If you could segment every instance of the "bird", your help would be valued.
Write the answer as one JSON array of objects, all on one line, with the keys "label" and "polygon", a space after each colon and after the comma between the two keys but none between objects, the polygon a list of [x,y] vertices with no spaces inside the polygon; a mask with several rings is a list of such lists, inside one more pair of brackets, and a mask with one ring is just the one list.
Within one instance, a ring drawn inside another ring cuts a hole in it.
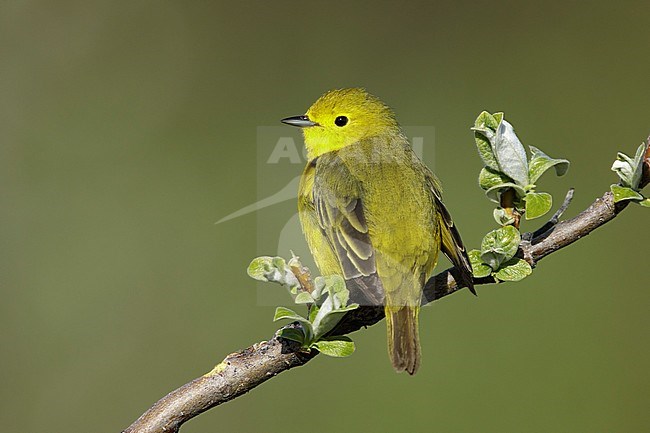
[{"label": "bird", "polygon": [[302,128],[307,159],[299,184],[298,199],[299,220],[309,248],[322,275],[341,275],[350,291],[350,299],[364,307],[383,307],[387,325],[387,342],[389,357],[395,371],[415,374],[420,366],[421,358],[418,318],[424,286],[442,251],[459,271],[460,283],[474,292],[471,265],[460,235],[442,200],[441,186],[435,175],[415,154],[409,141],[401,129],[391,108],[363,88],[346,88],[327,91],[302,115],[283,118],[282,123]]}]

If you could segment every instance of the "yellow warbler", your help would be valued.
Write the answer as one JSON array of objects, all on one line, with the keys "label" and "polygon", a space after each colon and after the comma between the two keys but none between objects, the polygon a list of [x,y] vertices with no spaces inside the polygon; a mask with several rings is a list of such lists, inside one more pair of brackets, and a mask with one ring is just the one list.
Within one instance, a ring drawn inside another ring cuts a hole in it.
[{"label": "yellow warbler", "polygon": [[301,179],[298,206],[302,228],[321,275],[343,275],[352,300],[366,306],[384,305],[387,324],[389,356],[396,371],[416,372],[420,363],[420,347],[418,329],[418,315],[423,288],[437,261],[439,250],[443,251],[460,271],[463,283],[473,291],[471,267],[460,237],[442,201],[439,181],[414,153],[390,108],[360,87],[328,91],[312,105],[305,115],[286,118],[281,122],[302,128],[308,159]]}]

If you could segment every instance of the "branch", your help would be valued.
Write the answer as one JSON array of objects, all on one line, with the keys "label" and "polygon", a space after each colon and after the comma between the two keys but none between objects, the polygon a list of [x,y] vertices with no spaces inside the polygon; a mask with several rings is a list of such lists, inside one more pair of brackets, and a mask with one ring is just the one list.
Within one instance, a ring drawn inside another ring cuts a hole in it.
[{"label": "branch", "polygon": [[[318,354],[314,351],[305,351],[298,344],[276,337],[229,355],[209,373],[186,384],[162,398],[123,432],[126,433],[156,433],[169,432],[176,433],[184,422],[211,408],[231,400],[244,394],[260,384],[282,372],[305,364]],[[540,260],[582,238],[613,219],[628,205],[629,201],[615,203],[611,192],[606,193],[580,214],[569,220],[557,222],[572,196],[571,190],[564,204],[549,222],[536,232],[524,234],[517,255],[525,259],[534,268]],[[422,303],[426,304],[456,292],[463,288],[458,270],[452,267],[430,278],[425,285]],[[384,317],[383,307],[361,307],[346,315],[333,331],[333,335],[347,334],[376,323]],[[650,136],[646,142],[648,147],[641,186],[650,184]],[[475,285],[491,284],[496,282],[492,276],[473,280]]]},{"label": "branch", "polygon": [[177,432],[184,422],[211,408],[240,396],[281,372],[303,365],[317,353],[300,351],[300,344],[287,340],[275,338],[268,341],[263,341],[243,350],[229,355],[208,373],[176,389],[160,400],[123,432],[133,433]]}]

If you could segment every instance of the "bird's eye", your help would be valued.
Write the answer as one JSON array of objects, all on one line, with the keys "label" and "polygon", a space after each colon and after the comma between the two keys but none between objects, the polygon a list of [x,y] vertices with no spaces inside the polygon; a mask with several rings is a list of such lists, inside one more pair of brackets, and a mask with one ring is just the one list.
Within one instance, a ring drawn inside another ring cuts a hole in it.
[{"label": "bird's eye", "polygon": [[341,127],[345,126],[348,122],[348,118],[345,116],[339,116],[335,119],[334,124],[340,127]]}]

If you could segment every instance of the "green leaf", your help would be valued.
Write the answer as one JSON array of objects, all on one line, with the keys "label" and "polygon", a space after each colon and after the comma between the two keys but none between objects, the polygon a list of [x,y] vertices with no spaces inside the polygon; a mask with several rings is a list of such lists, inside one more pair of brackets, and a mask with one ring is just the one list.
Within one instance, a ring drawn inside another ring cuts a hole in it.
[{"label": "green leaf", "polygon": [[492,115],[494,119],[494,124],[489,126],[491,128],[496,131],[496,130],[503,120],[504,116],[504,113],[502,112],[497,112]]},{"label": "green leaf", "polygon": [[503,113],[501,112],[491,114],[487,111],[483,111],[479,116],[475,122],[475,128],[488,128],[495,133],[503,117]]},{"label": "green leaf", "polygon": [[284,259],[284,258],[276,256],[277,257],[272,257],[272,266],[280,270],[284,270],[286,267],[286,262]]},{"label": "green leaf", "polygon": [[521,238],[519,231],[514,226],[505,226],[490,232],[484,237],[481,246],[481,260],[495,270],[499,268],[501,264],[511,259],[516,254]]},{"label": "green leaf", "polygon": [[491,145],[489,139],[485,137],[484,133],[475,130],[475,140],[479,154],[483,162],[486,166],[498,171],[498,164],[496,158],[492,152]]},{"label": "green leaf", "polygon": [[314,285],[315,289],[312,293],[312,297],[317,300],[322,300],[325,294],[336,297],[336,306],[342,305],[346,305],[349,299],[349,292],[346,287],[344,279],[338,275],[330,275],[328,276],[318,276],[314,281]]},{"label": "green leaf", "polygon": [[320,352],[325,355],[335,357],[346,357],[351,355],[355,350],[355,344],[349,337],[343,336],[338,336],[336,337],[326,338],[318,341],[312,344],[312,347],[315,347]]},{"label": "green leaf", "polygon": [[500,197],[502,193],[506,190],[510,188],[514,189],[516,193],[519,198],[523,198],[526,194],[525,189],[518,185],[514,183],[505,183],[493,187],[489,189],[485,192],[486,196],[492,201],[496,203],[500,203]]},{"label": "green leaf", "polygon": [[486,264],[482,262],[481,257],[481,252],[478,250],[471,250],[468,254],[469,259],[471,264],[474,277],[479,278],[485,277],[489,276],[492,272],[492,268]]},{"label": "green leaf", "polygon": [[262,256],[252,260],[247,269],[247,272],[249,276],[259,281],[278,283],[285,286],[290,289],[293,294],[297,293],[300,284],[294,273],[286,264],[283,258],[277,257]]},{"label": "green leaf", "polygon": [[303,332],[299,329],[293,328],[283,328],[279,331],[278,336],[285,339],[295,341],[301,344],[305,344],[305,336]]},{"label": "green leaf", "polygon": [[330,297],[323,304],[313,320],[312,325],[315,339],[317,339],[331,331],[340,321],[347,312],[358,308],[359,304],[352,304],[346,307],[335,309],[330,308]]},{"label": "green leaf", "polygon": [[277,307],[274,315],[273,322],[285,319],[288,320],[296,321],[300,323],[311,331],[312,327],[308,319],[305,318],[292,310],[285,307]]},{"label": "green leaf", "polygon": [[273,321],[277,321],[285,319],[299,322],[302,326],[303,330],[305,334],[305,340],[309,341],[313,340],[314,332],[312,325],[309,320],[303,317],[297,313],[292,310],[285,307],[277,307],[275,313]]},{"label": "green leaf", "polygon": [[314,303],[314,300],[310,294],[310,293],[302,291],[297,294],[294,300],[295,304],[301,304]]},{"label": "green leaf", "polygon": [[632,189],[638,190],[640,182],[643,176],[643,167],[645,159],[646,148],[646,144],[641,144],[637,149],[634,159],[635,167],[635,171],[633,179],[634,184],[630,185],[634,188]]},{"label": "green leaf", "polygon": [[265,282],[269,281],[266,276],[272,268],[272,257],[266,256],[261,256],[263,257],[258,257],[252,260],[247,269],[247,273],[250,277],[259,281],[263,281]]},{"label": "green leaf", "polygon": [[511,224],[514,222],[514,217],[513,217],[506,212],[505,209],[504,209],[500,207],[496,207],[493,212],[493,216],[495,220],[499,225],[503,226]]},{"label": "green leaf", "polygon": [[528,174],[528,165],[526,151],[515,133],[514,129],[510,123],[503,119],[500,123],[494,140],[491,144],[499,166],[499,171],[503,173],[512,179],[519,185],[523,187],[529,185]]},{"label": "green leaf", "polygon": [[503,265],[494,275],[495,278],[502,281],[519,281],[532,273],[532,269],[528,262],[522,259],[514,258],[503,264]]},{"label": "green leaf", "polygon": [[494,250],[488,250],[481,253],[481,260],[487,264],[492,270],[497,270],[500,266],[506,259],[506,255],[504,253]]},{"label": "green leaf", "polygon": [[615,184],[610,185],[610,189],[614,196],[614,201],[618,202],[626,200],[631,200],[640,201],[644,199],[643,195],[633,190],[632,188]]},{"label": "green leaf", "polygon": [[531,184],[535,184],[542,174],[552,167],[555,167],[556,174],[559,176],[563,176],[569,170],[569,161],[565,159],[555,159],[550,157],[539,149],[533,146],[529,146],[531,153],[531,158],[529,164],[529,181]]},{"label": "green leaf", "polygon": [[646,207],[650,207],[650,198],[646,198],[643,200],[638,202],[641,206]]},{"label": "green leaf", "polygon": [[484,167],[481,171],[479,175],[479,185],[482,189],[487,190],[499,185],[513,183],[513,180],[504,174],[498,171],[492,169],[488,167]]},{"label": "green leaf", "polygon": [[646,148],[645,144],[641,144],[637,150],[634,159],[620,152],[617,155],[617,159],[612,165],[611,169],[616,172],[621,180],[622,186],[631,188],[634,190],[638,190],[639,184],[642,177],[644,159]]},{"label": "green leaf", "polygon": [[274,315],[273,322],[285,319],[296,321],[303,323],[305,322],[309,323],[309,321],[294,311],[288,308],[284,307],[277,307]]},{"label": "green leaf", "polygon": [[315,319],[315,318],[318,313],[320,309],[318,306],[314,305],[313,304],[309,312],[309,319],[310,323],[313,323]]},{"label": "green leaf", "polygon": [[525,202],[525,216],[527,220],[531,220],[542,216],[550,210],[552,206],[552,196],[547,193],[531,193],[533,192],[527,194],[524,198]]},{"label": "green leaf", "polygon": [[498,124],[494,116],[485,111],[483,111],[477,118],[474,125],[471,129],[475,131],[475,141],[481,158],[486,166],[494,170],[498,170],[499,168],[496,158],[493,152],[492,146],[490,141],[490,137],[494,137]]}]

